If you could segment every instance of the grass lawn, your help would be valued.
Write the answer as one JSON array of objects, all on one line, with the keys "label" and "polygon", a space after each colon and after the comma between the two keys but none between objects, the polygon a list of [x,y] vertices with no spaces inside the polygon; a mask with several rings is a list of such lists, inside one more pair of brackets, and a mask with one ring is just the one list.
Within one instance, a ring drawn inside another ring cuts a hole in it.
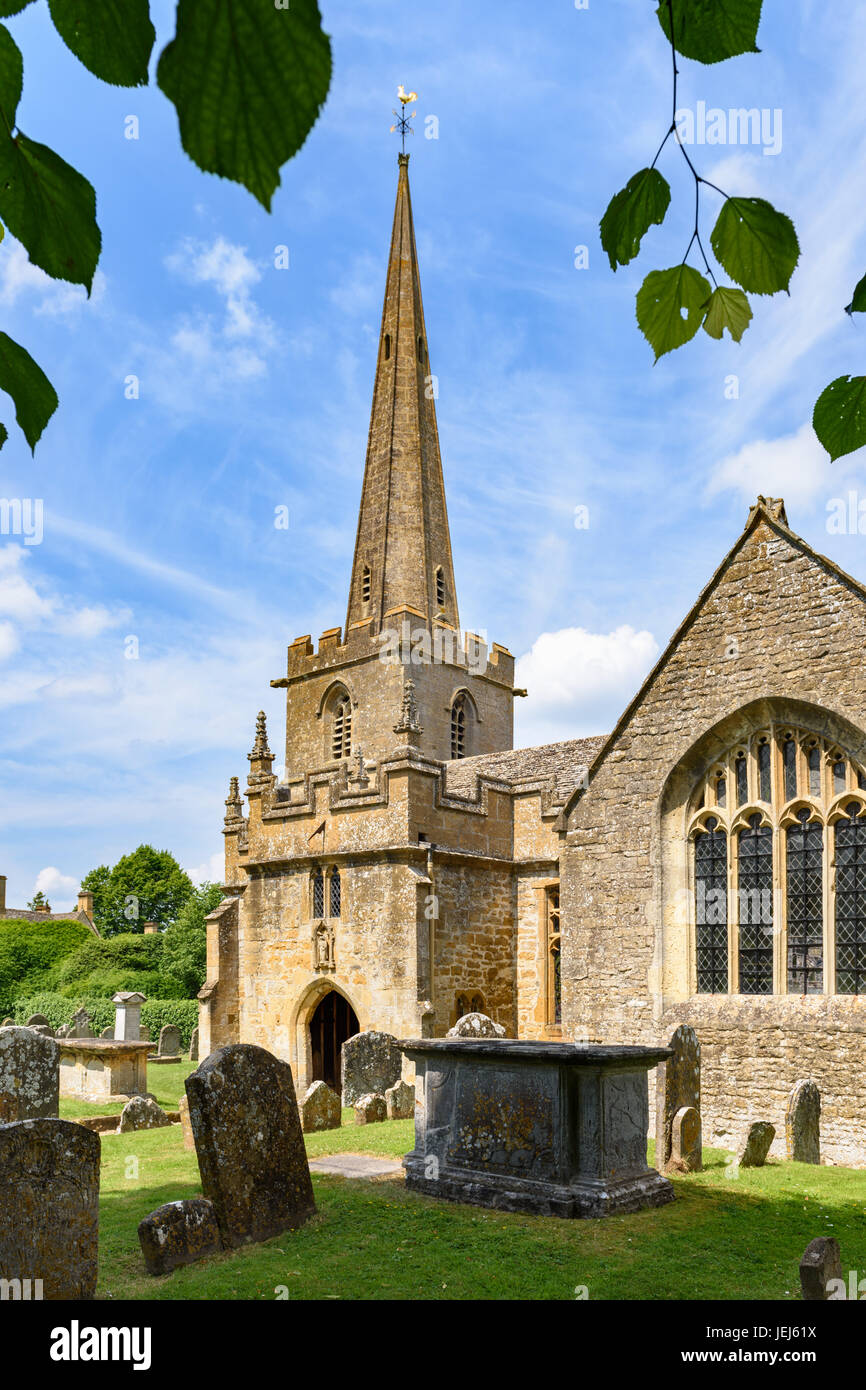
[{"label": "grass lawn", "polygon": [[[498,1213],[409,1194],[399,1181],[370,1182],[313,1174],[318,1214],[299,1230],[155,1279],[145,1273],[137,1238],[138,1220],[162,1203],[201,1193],[196,1158],[183,1149],[180,1126],[103,1138],[99,1297],[117,1299],[273,1299],[280,1285],[295,1299],[574,1299],[576,1286],[587,1285],[590,1299],[799,1299],[798,1262],[807,1243],[817,1235],[833,1235],[841,1242],[843,1271],[866,1270],[866,1171],[778,1163],[730,1177],[725,1153],[705,1149],[705,1172],[673,1179],[678,1200],[663,1209],[593,1221],[570,1221]],[[348,1151],[400,1157],[413,1147],[412,1120],[356,1127],[345,1110],[343,1129],[307,1136],[309,1156]],[[177,1108],[178,1082],[166,1073],[190,1071],[187,1064],[151,1070],[151,1085],[167,1108]]]}]

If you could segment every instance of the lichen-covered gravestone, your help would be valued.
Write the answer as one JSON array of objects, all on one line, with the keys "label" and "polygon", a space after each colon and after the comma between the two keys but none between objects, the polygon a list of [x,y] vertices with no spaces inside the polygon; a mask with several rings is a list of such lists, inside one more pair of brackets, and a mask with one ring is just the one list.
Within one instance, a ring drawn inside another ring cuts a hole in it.
[{"label": "lichen-covered gravestone", "polygon": [[81,1300],[95,1297],[97,1276],[98,1208],[100,1157],[100,1135],[80,1125],[51,1117],[0,1125],[0,1274],[0,1280],[42,1280],[42,1297],[47,1300]]},{"label": "lichen-covered gravestone", "polygon": [[199,1028],[197,1026],[193,1028],[190,1039],[190,1046],[189,1055],[191,1061],[199,1061]]},{"label": "lichen-covered gravestone", "polygon": [[415,1087],[409,1085],[401,1080],[385,1092],[385,1099],[388,1119],[398,1119],[413,1118],[415,1110]]},{"label": "lichen-covered gravestone", "polygon": [[100,1037],[109,1040],[114,1040],[114,1025],[109,1025],[100,1032]]},{"label": "lichen-covered gravestone", "polygon": [[53,1038],[43,1036],[27,1027],[8,1027],[0,1031],[0,1122],[10,1122],[58,1115],[60,1050]]},{"label": "lichen-covered gravestone", "polygon": [[48,1025],[50,1022],[47,1017],[40,1013],[35,1013],[27,1019],[25,1026],[30,1027],[38,1025]]},{"label": "lichen-covered gravestone", "polygon": [[339,1128],[341,1124],[341,1097],[322,1080],[317,1080],[308,1088],[300,1107],[303,1132],[314,1132]]},{"label": "lichen-covered gravestone", "polygon": [[185,1082],[203,1192],[214,1206],[223,1242],[228,1248],[264,1240],[283,1231],[301,1225],[316,1211],[291,1069],[260,1046],[233,1043],[212,1053]]},{"label": "lichen-covered gravestone", "polygon": [[83,1007],[76,1011],[71,1022],[70,1031],[67,1036],[75,1038],[94,1038],[90,1017],[86,1009]]},{"label": "lichen-covered gravestone", "polygon": [[185,1150],[191,1151],[195,1149],[195,1143],[189,1113],[189,1102],[187,1096],[185,1095],[180,1098],[178,1107],[182,1129],[183,1141],[183,1146]]},{"label": "lichen-covered gravestone", "polygon": [[[693,1029],[687,1025],[681,1025],[674,1032],[668,1045],[674,1053],[669,1059],[658,1064],[656,1080],[656,1167],[661,1172],[665,1171],[672,1158],[673,1120],[679,1110],[692,1107],[700,1116],[700,1045]],[[698,1154],[698,1162],[690,1171],[700,1171],[701,1164]]]},{"label": "lichen-covered gravestone", "polygon": [[385,1121],[387,1117],[387,1108],[384,1096],[372,1093],[360,1097],[354,1106],[355,1124],[379,1123]]},{"label": "lichen-covered gravestone", "polygon": [[764,1166],[775,1135],[775,1128],[770,1122],[760,1121],[753,1124],[750,1129],[738,1161],[740,1167],[755,1167]]},{"label": "lichen-covered gravestone", "polygon": [[384,1092],[400,1079],[402,1071],[402,1052],[396,1038],[386,1033],[371,1030],[354,1035],[343,1044],[341,1069],[342,1085],[342,1103],[346,1106],[354,1106],[362,1097],[372,1093],[384,1096]]},{"label": "lichen-covered gravestone", "polygon": [[134,1096],[126,1104],[120,1114],[119,1133],[169,1126],[171,1122],[158,1104],[149,1096]]},{"label": "lichen-covered gravestone", "polygon": [[700,1171],[702,1166],[702,1129],[699,1111],[694,1106],[685,1106],[676,1112],[672,1122],[671,1133],[671,1150],[670,1165],[682,1172],[693,1172]]},{"label": "lichen-covered gravestone", "polygon": [[212,1203],[204,1198],[193,1198],[168,1203],[158,1208],[141,1221],[138,1228],[139,1239],[148,1272],[153,1275],[160,1275],[208,1256],[220,1253],[222,1248],[218,1226]]},{"label": "lichen-covered gravestone", "polygon": [[502,1025],[495,1023],[490,1017],[478,1012],[472,1012],[459,1018],[454,1026],[445,1034],[449,1038],[459,1037],[482,1038],[505,1037],[505,1029]]},{"label": "lichen-covered gravestone", "polygon": [[179,1056],[181,1049],[181,1036],[180,1029],[175,1025],[167,1024],[161,1028],[158,1045],[158,1056]]},{"label": "lichen-covered gravestone", "polygon": [[792,1161],[820,1165],[820,1124],[821,1102],[820,1091],[815,1081],[801,1080],[795,1084],[790,1094],[786,1112],[786,1146],[788,1159]]}]

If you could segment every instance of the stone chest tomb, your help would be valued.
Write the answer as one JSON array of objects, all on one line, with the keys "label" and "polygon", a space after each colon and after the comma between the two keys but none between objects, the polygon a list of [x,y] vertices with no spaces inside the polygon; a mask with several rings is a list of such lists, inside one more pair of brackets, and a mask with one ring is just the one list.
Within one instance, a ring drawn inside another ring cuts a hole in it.
[{"label": "stone chest tomb", "polygon": [[416,1148],[404,1159],[407,1186],[428,1194],[500,1209],[566,1217],[596,1217],[665,1204],[673,1198],[672,1184],[647,1165],[648,1071],[671,1054],[660,1047],[582,1045],[501,1039],[423,1039],[400,1044],[417,1069]]}]

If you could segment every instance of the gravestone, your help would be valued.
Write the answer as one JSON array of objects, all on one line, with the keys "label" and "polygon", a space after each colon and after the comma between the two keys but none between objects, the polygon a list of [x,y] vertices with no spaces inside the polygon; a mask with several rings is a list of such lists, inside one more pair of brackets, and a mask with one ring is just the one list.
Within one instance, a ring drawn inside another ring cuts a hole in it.
[{"label": "gravestone", "polygon": [[15,1019],[8,1017],[3,1020],[1,1027],[15,1026]]},{"label": "gravestone", "polygon": [[191,1061],[199,1061],[199,1026],[193,1028],[190,1039],[190,1046],[189,1055]]},{"label": "gravestone", "polygon": [[95,1297],[97,1274],[98,1212],[100,1158],[100,1135],[80,1125],[55,1118],[41,1118],[0,1125],[0,1243],[0,1280],[40,1279],[45,1300],[81,1300]]},{"label": "gravestone", "polygon": [[139,1036],[139,1041],[151,1041],[151,1034],[149,1028],[140,1025]]},{"label": "gravestone", "polygon": [[141,1221],[138,1228],[138,1235],[148,1273],[156,1276],[220,1252],[222,1247],[213,1204],[205,1198],[193,1198],[168,1203],[158,1208]]},{"label": "gravestone", "polygon": [[413,1118],[415,1109],[415,1087],[409,1085],[401,1080],[394,1086],[385,1091],[385,1098],[387,1115],[387,1119],[398,1119]]},{"label": "gravestone", "polygon": [[185,1095],[180,1098],[178,1107],[182,1129],[183,1142],[183,1146],[185,1150],[191,1151],[195,1149],[195,1143],[189,1113],[189,1102],[187,1096]]},{"label": "gravestone", "polygon": [[770,1122],[758,1121],[751,1126],[743,1148],[738,1159],[739,1167],[757,1167],[764,1166],[770,1148],[775,1137],[775,1128]]},{"label": "gravestone", "polygon": [[674,1117],[682,1108],[692,1108],[700,1114],[700,1045],[693,1029],[687,1025],[682,1025],[675,1030],[668,1045],[674,1055],[658,1064],[656,1083],[656,1167],[661,1172],[665,1171],[672,1158],[672,1130]]},{"label": "gravestone", "polygon": [[505,1027],[496,1023],[490,1017],[478,1012],[471,1012],[458,1019],[455,1025],[445,1034],[449,1038],[461,1037],[482,1038],[505,1037]]},{"label": "gravestone", "polygon": [[139,1095],[131,1098],[125,1105],[121,1113],[119,1125],[119,1133],[169,1126],[171,1122],[158,1104],[150,1096]]},{"label": "gravestone", "polygon": [[304,1223],[316,1211],[291,1068],[259,1046],[233,1043],[211,1053],[185,1082],[203,1192],[214,1205],[223,1243],[229,1248],[263,1240]]},{"label": "gravestone", "polygon": [[400,1079],[402,1071],[402,1053],[396,1038],[386,1033],[371,1030],[355,1034],[342,1045],[341,1077],[342,1081],[342,1103],[346,1106],[355,1105],[362,1097],[373,1093],[384,1097],[384,1092]]},{"label": "gravestone", "polygon": [[118,991],[111,1000],[115,1005],[115,1021],[112,1036],[119,1041],[143,1041],[140,1023],[141,1007],[148,1000],[140,991]]},{"label": "gravestone", "polygon": [[55,1036],[53,1028],[49,1025],[45,1024],[38,1024],[36,1025],[31,1025],[31,1031],[41,1036],[52,1038]]},{"label": "gravestone", "polygon": [[795,1084],[789,1096],[785,1119],[787,1158],[792,1161],[813,1164],[820,1164],[820,1124],[821,1102],[820,1091],[815,1081],[801,1080]]},{"label": "gravestone", "polygon": [[175,1025],[167,1024],[162,1027],[160,1031],[157,1056],[179,1056],[181,1049],[181,1036],[180,1029]]},{"label": "gravestone", "polygon": [[47,1017],[39,1013],[35,1013],[28,1018],[25,1026],[30,1027],[37,1025],[49,1025],[50,1023]]},{"label": "gravestone", "polygon": [[114,1040],[114,1026],[109,1025],[100,1032],[100,1037],[109,1040]]},{"label": "gravestone", "polygon": [[56,1042],[27,1027],[8,1027],[0,1031],[0,1123],[58,1116],[60,1051]]},{"label": "gravestone", "polygon": [[818,1237],[807,1246],[799,1266],[802,1296],[805,1301],[827,1301],[834,1292],[827,1287],[830,1280],[842,1280],[840,1247],[834,1238]]},{"label": "gravestone", "polygon": [[387,1119],[387,1108],[384,1096],[372,1093],[360,1097],[354,1106],[354,1115],[356,1124],[380,1123]]},{"label": "gravestone", "polygon": [[321,1079],[312,1083],[305,1094],[300,1107],[303,1132],[314,1132],[339,1128],[341,1124],[341,1097]]},{"label": "gravestone", "polygon": [[701,1118],[698,1110],[692,1106],[685,1106],[676,1112],[671,1126],[671,1156],[669,1166],[674,1167],[683,1172],[695,1172],[702,1170],[702,1141]]},{"label": "gravestone", "polygon": [[70,1031],[66,1036],[77,1038],[93,1038],[94,1036],[91,1026],[91,1022],[90,1017],[86,1009],[83,1007],[76,1011],[71,1022]]}]

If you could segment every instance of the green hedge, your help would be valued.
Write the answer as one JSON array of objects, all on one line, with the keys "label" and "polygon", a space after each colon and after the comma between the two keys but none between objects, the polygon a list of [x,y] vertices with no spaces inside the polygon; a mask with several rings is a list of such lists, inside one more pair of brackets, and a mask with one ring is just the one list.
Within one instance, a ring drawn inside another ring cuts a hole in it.
[{"label": "green hedge", "polygon": [[[106,1027],[115,1024],[115,1006],[108,997],[80,996],[74,999],[58,993],[45,991],[33,995],[16,999],[9,1011],[17,1024],[24,1024],[30,1016],[36,1013],[43,1014],[55,1030],[70,1022],[75,1012],[82,1006],[86,1008],[91,1020],[91,1027],[97,1035]],[[151,999],[142,1006],[141,1024],[149,1029],[153,1042],[158,1041],[160,1029],[167,1024],[174,1024],[181,1030],[182,1049],[188,1052],[191,1032],[198,1023],[198,1004],[196,1000]]]},{"label": "green hedge", "polygon": [[52,988],[56,969],[64,959],[95,939],[89,927],[75,920],[52,921],[33,921],[12,918],[0,920],[0,1011],[4,1017],[10,1010],[15,997]]},{"label": "green hedge", "polygon": [[186,997],[182,983],[163,974],[164,935],[160,934],[124,933],[104,940],[92,937],[58,965],[47,988],[71,998],[86,995],[92,997],[109,997],[119,990],[135,990],[155,999],[165,1000]]}]

